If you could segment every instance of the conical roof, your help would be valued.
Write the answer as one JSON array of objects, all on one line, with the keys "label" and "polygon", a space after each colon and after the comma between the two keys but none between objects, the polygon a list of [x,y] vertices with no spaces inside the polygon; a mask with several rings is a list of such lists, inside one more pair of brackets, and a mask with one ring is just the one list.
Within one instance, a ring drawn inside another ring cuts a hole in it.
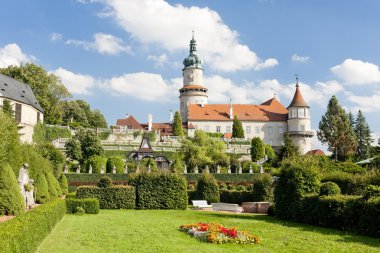
[{"label": "conical roof", "polygon": [[300,91],[299,86],[297,81],[296,88],[296,90],[292,101],[288,108],[293,107],[305,107],[310,108],[308,104],[305,101]]}]

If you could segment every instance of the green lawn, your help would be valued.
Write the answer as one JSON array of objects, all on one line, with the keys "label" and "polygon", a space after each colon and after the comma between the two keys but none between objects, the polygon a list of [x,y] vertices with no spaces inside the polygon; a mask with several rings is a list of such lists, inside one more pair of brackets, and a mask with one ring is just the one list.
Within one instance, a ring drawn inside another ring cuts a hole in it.
[{"label": "green lawn", "polygon": [[[66,215],[39,247],[38,252],[52,253],[57,252],[144,252],[189,252],[193,253],[204,252],[324,252],[380,252],[380,239],[361,236],[331,229],[315,227],[301,224],[277,220],[271,217],[259,215],[242,215],[195,211],[157,210],[103,210],[97,215]],[[178,230],[179,225],[194,222],[217,222],[229,227],[235,226],[239,229],[246,230],[260,237],[262,242],[256,245],[219,245],[203,243]]]}]

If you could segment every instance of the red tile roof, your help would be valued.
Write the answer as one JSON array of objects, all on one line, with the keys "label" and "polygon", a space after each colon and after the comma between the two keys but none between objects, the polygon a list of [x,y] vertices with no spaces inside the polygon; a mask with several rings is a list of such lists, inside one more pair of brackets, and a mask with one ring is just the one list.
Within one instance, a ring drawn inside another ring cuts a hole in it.
[{"label": "red tile roof", "polygon": [[180,89],[180,90],[185,89],[204,89],[209,90],[203,86],[199,85],[185,85],[185,86]]},{"label": "red tile roof", "polygon": [[288,108],[291,107],[307,107],[309,108],[308,104],[305,101],[301,93],[298,84],[296,87],[296,90],[292,101]]},{"label": "red tile roof", "polygon": [[143,128],[132,115],[129,115],[125,118],[121,119],[117,119],[116,124],[116,126],[126,126],[130,129],[140,129],[142,130]]},{"label": "red tile roof", "polygon": [[[288,111],[277,99],[273,98],[265,102],[260,105],[240,104],[233,104],[232,106],[234,115],[237,115],[237,118],[242,121],[286,121],[287,117]],[[208,104],[203,106],[195,104],[190,104],[188,108],[188,117],[189,121],[230,121],[229,110],[230,104]]]},{"label": "red tile roof", "polygon": [[325,154],[322,150],[318,149],[314,150],[311,150],[306,153],[306,155],[317,155],[324,156]]}]

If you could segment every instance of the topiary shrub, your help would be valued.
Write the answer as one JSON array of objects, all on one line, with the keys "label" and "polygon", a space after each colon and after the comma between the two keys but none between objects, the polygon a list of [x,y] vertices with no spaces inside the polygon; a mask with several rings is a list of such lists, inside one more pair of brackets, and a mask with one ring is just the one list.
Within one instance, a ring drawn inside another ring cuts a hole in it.
[{"label": "topiary shrub", "polygon": [[106,163],[106,172],[108,173],[112,173],[113,171],[113,167],[116,166],[116,173],[123,173],[124,169],[124,165],[125,165],[124,161],[121,157],[115,156],[108,158],[108,159]]},{"label": "topiary shrub", "polygon": [[262,201],[273,202],[274,196],[274,186],[273,184],[271,175],[267,174],[260,174],[253,184],[253,201]]},{"label": "topiary shrub", "polygon": [[0,215],[18,215],[24,212],[25,208],[25,204],[15,175],[10,165],[6,164],[0,166]]},{"label": "topiary shrub", "polygon": [[252,202],[253,197],[251,191],[239,191],[231,190],[233,191],[227,190],[221,190],[220,193],[220,201],[226,203],[242,204],[244,202]]},{"label": "topiary shrub", "polygon": [[66,176],[63,174],[61,174],[59,178],[59,184],[62,190],[62,193],[65,195],[69,194],[68,193],[68,184]]},{"label": "topiary shrub", "polygon": [[95,214],[99,213],[99,208],[100,208],[99,204],[99,200],[95,198],[85,198],[81,199],[66,199],[66,202],[67,212],[72,214],[77,212],[78,207],[83,208],[85,212],[86,213],[91,214]]},{"label": "topiary shrub", "polygon": [[147,161],[146,166],[145,164],[146,168],[150,168],[151,172],[158,172],[158,168],[156,163],[154,159],[153,158],[149,158]]},{"label": "topiary shrub", "polygon": [[370,185],[366,187],[363,195],[363,199],[368,200],[372,198],[375,198],[380,197],[380,186],[372,185]]},{"label": "topiary shrub", "polygon": [[326,182],[321,185],[319,193],[319,196],[326,196],[337,195],[341,194],[341,191],[339,187],[336,183],[332,182]]},{"label": "topiary shrub", "polygon": [[279,218],[286,219],[297,220],[298,214],[300,207],[302,198],[307,194],[315,193],[319,192],[319,183],[318,176],[315,170],[309,167],[304,168],[297,164],[290,163],[283,166],[279,175],[279,179],[277,180],[274,193],[275,193],[276,216]]},{"label": "topiary shrub", "polygon": [[40,204],[44,204],[50,201],[50,196],[48,188],[48,183],[43,173],[40,173],[37,178],[36,185],[35,184],[36,196],[36,202]]},{"label": "topiary shrub", "polygon": [[197,186],[197,193],[196,195],[197,199],[202,200],[207,200],[208,203],[216,203],[220,202],[219,188],[216,179],[209,173],[204,173],[201,178],[198,179]]},{"label": "topiary shrub", "polygon": [[106,176],[102,176],[99,180],[97,184],[98,187],[103,188],[111,187],[113,185],[112,180],[110,177]]},{"label": "topiary shrub", "polygon": [[[95,156],[91,156],[88,160],[87,158],[86,165],[86,172],[90,171],[89,170],[90,164],[92,168],[92,173],[100,173],[102,166],[105,168],[106,168],[107,160],[107,158],[102,156],[94,155]],[[112,173],[112,169],[111,167],[111,171]]]},{"label": "topiary shrub", "polygon": [[48,185],[48,191],[51,199],[56,198],[58,197],[58,193],[56,188],[55,185],[54,180],[54,176],[51,172],[47,172],[45,175]]}]

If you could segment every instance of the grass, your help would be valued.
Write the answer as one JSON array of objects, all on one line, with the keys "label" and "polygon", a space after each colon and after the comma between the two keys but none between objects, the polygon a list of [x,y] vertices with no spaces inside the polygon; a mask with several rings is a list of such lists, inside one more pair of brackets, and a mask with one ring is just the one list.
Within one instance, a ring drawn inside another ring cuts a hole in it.
[{"label": "grass", "polygon": [[[190,252],[194,253],[203,252],[324,252],[379,252],[380,244],[380,239],[361,236],[331,229],[316,227],[290,222],[278,220],[268,216],[248,214],[244,215],[194,211],[160,210],[101,210],[98,215],[66,215],[39,247],[37,251],[42,253],[67,252],[142,252],[146,253],[153,252]],[[178,230],[179,225],[200,221],[205,222],[217,222],[229,227],[235,226],[241,230],[246,230],[260,237],[262,242],[256,245],[219,245],[203,243]]]}]

